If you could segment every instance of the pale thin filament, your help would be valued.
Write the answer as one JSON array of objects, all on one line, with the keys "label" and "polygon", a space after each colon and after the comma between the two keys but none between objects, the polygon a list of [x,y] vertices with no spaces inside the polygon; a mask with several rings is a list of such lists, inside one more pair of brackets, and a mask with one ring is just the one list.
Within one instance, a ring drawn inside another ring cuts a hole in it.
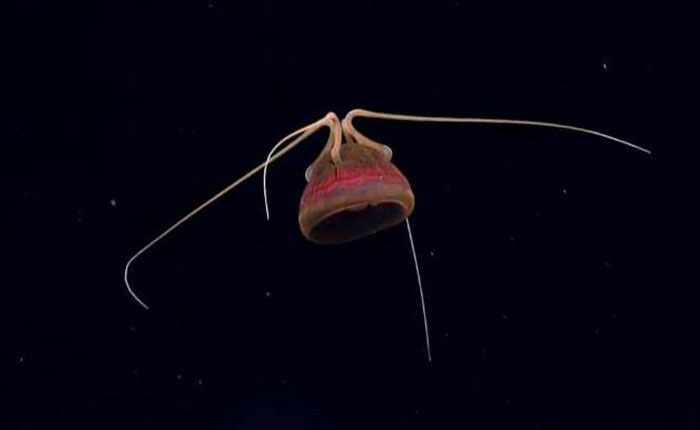
[{"label": "pale thin filament", "polygon": [[281,144],[296,136],[294,140],[273,156],[269,156],[264,163],[257,166],[220,191],[212,197],[187,214],[135,253],[128,261],[125,266],[123,275],[125,284],[130,295],[145,309],[149,309],[148,305],[136,295],[128,281],[128,272],[131,265],[138,257],[173,231],[191,218],[205,208],[251,177],[271,163],[283,156],[301,142],[320,128],[326,124],[328,115],[319,120],[295,131],[283,138],[276,146]]},{"label": "pale thin filament", "polygon": [[404,121],[423,122],[464,123],[496,124],[519,125],[535,126],[568,130],[594,135],[609,140],[616,142],[645,153],[651,154],[650,150],[639,146],[625,140],[590,129],[558,123],[525,120],[509,119],[477,118],[437,117],[418,116],[375,112],[362,109],[354,109],[347,114],[343,121],[344,127],[347,133],[365,138],[372,144],[376,144],[376,142],[366,138],[353,127],[352,120],[355,117],[361,117]]},{"label": "pale thin filament", "polygon": [[408,218],[405,219],[409,237],[409,238],[416,274],[420,296],[425,335],[426,349],[428,362],[432,361],[431,349],[427,315],[425,301],[417,255],[414,244],[412,232]]}]

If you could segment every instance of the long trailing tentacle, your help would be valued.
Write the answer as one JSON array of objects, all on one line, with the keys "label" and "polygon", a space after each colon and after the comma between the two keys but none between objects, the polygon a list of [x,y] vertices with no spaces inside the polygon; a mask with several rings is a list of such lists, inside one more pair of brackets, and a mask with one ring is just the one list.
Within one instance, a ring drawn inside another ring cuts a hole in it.
[{"label": "long trailing tentacle", "polygon": [[276,154],[268,156],[266,161],[257,166],[242,176],[188,213],[164,231],[139,250],[128,260],[124,268],[123,276],[126,287],[129,293],[143,308],[148,310],[149,306],[134,292],[129,282],[128,277],[129,268],[136,259],[149,249],[202,210],[253,176],[261,170],[266,169],[269,164],[280,158],[308,137],[321,128],[329,124],[331,115],[335,116],[335,114],[330,113],[323,118],[299,129],[289,134],[274,146],[278,147],[294,138],[294,140],[290,142]]},{"label": "long trailing tentacle", "polygon": [[405,221],[407,228],[416,274],[419,291],[424,327],[427,357],[428,362],[432,362],[432,355],[431,351],[429,329],[424,294],[417,256],[411,227],[408,217]]},{"label": "long trailing tentacle", "polygon": [[357,131],[352,124],[353,117],[361,117],[402,121],[423,122],[462,123],[491,124],[514,125],[520,125],[542,127],[560,129],[584,133],[597,136],[612,141],[619,143],[650,155],[652,151],[622,139],[590,129],[570,125],[551,122],[511,119],[485,118],[434,117],[426,116],[418,116],[377,112],[361,109],[354,109],[348,113],[342,122],[343,128],[346,134],[357,140],[373,146],[380,144],[368,138]]}]

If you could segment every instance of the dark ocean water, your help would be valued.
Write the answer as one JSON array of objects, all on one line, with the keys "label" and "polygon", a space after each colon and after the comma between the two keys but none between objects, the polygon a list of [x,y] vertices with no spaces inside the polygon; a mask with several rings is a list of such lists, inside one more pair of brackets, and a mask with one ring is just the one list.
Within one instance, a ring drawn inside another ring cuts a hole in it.
[{"label": "dark ocean water", "polygon": [[[343,429],[452,428],[697,428],[697,410],[689,373],[691,304],[682,298],[688,282],[666,265],[678,249],[669,246],[669,207],[658,155],[667,151],[669,110],[677,91],[663,37],[671,25],[657,2],[500,2],[436,1],[420,3],[368,1],[309,4],[293,2],[164,1],[65,3],[15,0],[6,26],[9,37],[3,167],[3,240],[2,387],[8,398],[0,408],[3,429],[86,428]],[[282,136],[333,111],[341,117],[356,107],[404,114],[526,119],[567,123],[608,133],[654,151],[652,156],[585,134],[528,127],[357,120],[359,130],[393,149],[394,161],[411,183],[417,202],[411,220],[425,297],[434,360],[427,362],[418,289],[406,228],[401,225],[347,245],[321,246],[306,241],[298,230],[298,210],[305,170],[321,150],[328,133],[320,132],[271,167],[268,179],[271,221],[265,219],[261,176],[254,177],[147,252],[133,264],[129,280],[151,309],[145,312],[127,293],[121,276],[127,258],[179,218],[263,160]]]}]

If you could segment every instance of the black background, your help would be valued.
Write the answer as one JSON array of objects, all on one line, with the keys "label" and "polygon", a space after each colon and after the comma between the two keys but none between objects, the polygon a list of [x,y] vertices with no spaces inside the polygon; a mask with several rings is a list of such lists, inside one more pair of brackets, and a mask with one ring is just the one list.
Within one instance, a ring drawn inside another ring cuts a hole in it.
[{"label": "black background", "polygon": [[[679,250],[670,246],[669,192],[658,162],[669,146],[670,107],[678,93],[667,36],[672,26],[658,2],[568,2],[370,1],[310,3],[262,1],[103,1],[77,3],[14,0],[5,24],[6,40],[2,175],[3,203],[2,358],[2,428],[235,428],[246,429],[445,428],[697,428],[697,408],[687,365],[691,363],[690,304],[681,300],[689,283],[667,264]],[[265,221],[261,179],[258,175],[134,262],[130,280],[152,309],[144,312],[126,293],[121,274],[128,257],[189,210],[262,161],[277,139],[333,110],[341,116],[354,107],[407,114],[520,118],[576,124],[614,135],[655,151],[653,157],[590,136],[545,129],[357,120],[360,130],[394,149],[394,161],[412,183],[417,203],[412,221],[425,292],[435,360],[427,363],[416,281],[406,232],[403,225],[349,245],[326,247],[305,242],[297,227],[298,201],[305,183],[302,173],[324,144],[323,132],[274,165],[268,177],[272,220]]]}]

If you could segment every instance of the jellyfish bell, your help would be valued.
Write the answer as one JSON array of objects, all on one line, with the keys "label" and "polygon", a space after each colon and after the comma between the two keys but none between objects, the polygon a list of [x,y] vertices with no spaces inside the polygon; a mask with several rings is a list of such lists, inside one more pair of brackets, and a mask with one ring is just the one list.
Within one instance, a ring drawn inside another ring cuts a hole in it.
[{"label": "jellyfish bell", "polygon": [[340,146],[337,161],[329,153],[321,155],[308,169],[308,182],[302,194],[299,209],[299,223],[302,234],[312,242],[322,244],[337,244],[349,242],[388,228],[404,221],[413,211],[415,200],[408,180],[390,160],[390,152],[354,142],[346,142]]},{"label": "jellyfish bell", "polygon": [[267,199],[266,173],[269,164],[283,156],[319,129],[326,127],[330,130],[328,141],[318,157],[306,171],[307,184],[303,192],[299,207],[299,223],[302,234],[312,242],[324,244],[343,243],[358,239],[405,221],[417,279],[424,325],[427,359],[431,362],[431,351],[427,316],[417,256],[408,217],[413,211],[415,200],[408,180],[391,161],[392,152],[390,148],[363,135],[352,124],[353,118],[358,117],[411,122],[464,123],[532,126],[579,132],[597,136],[629,147],[647,154],[652,154],[649,150],[618,138],[593,130],[565,124],[517,119],[439,117],[420,116],[386,113],[356,109],[349,112],[341,122],[333,112],[289,134],[274,145],[265,162],[253,168],[178,220],[131,256],[124,267],[123,276],[127,291],[145,310],[150,308],[133,291],[128,279],[129,267],[142,254],[201,211],[259,172],[263,172],[263,193],[266,213],[269,221],[269,209]]}]

